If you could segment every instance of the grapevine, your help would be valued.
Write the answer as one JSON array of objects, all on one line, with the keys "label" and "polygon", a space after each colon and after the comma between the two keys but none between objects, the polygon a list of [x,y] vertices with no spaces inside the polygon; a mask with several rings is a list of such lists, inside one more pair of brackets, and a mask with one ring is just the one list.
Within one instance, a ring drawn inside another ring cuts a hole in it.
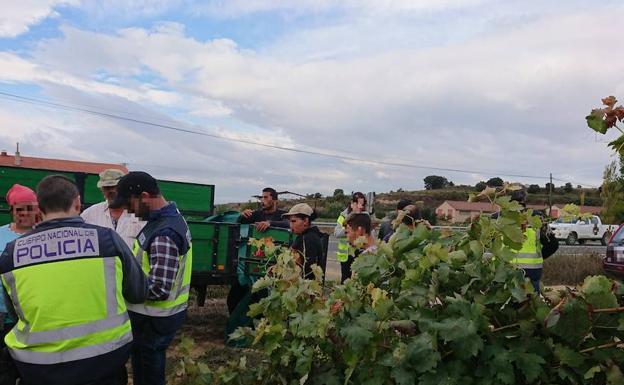
[{"label": "grapevine", "polygon": [[522,225],[527,222],[539,229],[539,219],[505,196],[491,199],[502,210],[497,218],[482,217],[471,225],[466,233],[445,236],[423,224],[416,224],[413,229],[401,224],[388,244],[381,243],[376,253],[360,255],[353,264],[354,277],[329,290],[321,285],[321,270],[316,268],[314,281],[301,278],[300,269],[289,250],[279,247],[272,250],[277,262],[270,274],[255,283],[254,290],[270,289],[270,295],[252,306],[249,315],[257,318],[255,328],[240,328],[230,337],[246,339],[252,348],[263,354],[252,362],[243,354],[242,360],[216,372],[208,371],[196,376],[207,383],[252,384],[463,384],[623,384],[624,291],[620,285],[602,276],[588,277],[579,289],[537,294],[522,272],[509,262],[523,240]]}]

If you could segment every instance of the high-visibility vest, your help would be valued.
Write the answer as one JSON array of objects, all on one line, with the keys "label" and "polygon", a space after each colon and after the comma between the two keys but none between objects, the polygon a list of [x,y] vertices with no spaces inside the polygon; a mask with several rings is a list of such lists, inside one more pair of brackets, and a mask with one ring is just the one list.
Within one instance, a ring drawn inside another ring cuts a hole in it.
[{"label": "high-visibility vest", "polygon": [[13,303],[18,319],[17,323],[4,339],[12,357],[19,362],[32,364],[49,365],[91,358],[117,350],[132,341],[131,327],[122,292],[123,270],[116,246],[103,241],[111,236],[104,233],[110,229],[99,229],[92,226],[78,227],[67,226],[41,229],[19,239],[7,248],[7,257],[13,258],[14,268],[2,274],[2,282]]},{"label": "high-visibility vest", "polygon": [[133,246],[133,253],[141,265],[143,272],[148,276],[150,271],[150,260],[149,247],[154,237],[162,232],[159,232],[164,229],[172,230],[180,236],[183,241],[183,245],[178,245],[179,252],[178,259],[178,269],[173,286],[168,297],[164,300],[148,300],[141,304],[127,304],[128,310],[145,315],[157,317],[164,317],[174,315],[186,309],[188,304],[192,267],[192,246],[190,240],[190,233],[186,223],[181,215],[177,217],[167,217],[160,220],[148,223],[139,234]]},{"label": "high-visibility vest", "polygon": [[[348,242],[346,236],[337,238],[337,247],[336,258],[338,262],[347,262],[349,257],[350,247]],[[346,219],[341,213],[337,220],[337,224],[344,227],[344,223]]]},{"label": "high-visibility vest", "polygon": [[512,263],[521,268],[526,269],[533,269],[542,268],[543,264],[543,259],[538,245],[540,241],[539,240],[538,235],[534,229],[527,227],[524,232],[525,239],[520,250],[514,250],[515,256],[512,260]]}]

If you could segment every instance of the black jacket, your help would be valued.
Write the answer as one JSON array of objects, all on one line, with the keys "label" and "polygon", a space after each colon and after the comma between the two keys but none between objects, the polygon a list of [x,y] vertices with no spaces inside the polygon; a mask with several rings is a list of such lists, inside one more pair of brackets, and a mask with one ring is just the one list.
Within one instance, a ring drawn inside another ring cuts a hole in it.
[{"label": "black jacket", "polygon": [[312,226],[301,234],[297,236],[291,245],[291,249],[298,251],[304,258],[304,266],[303,273],[305,278],[313,279],[314,278],[310,267],[314,264],[319,264],[323,255],[323,246],[321,238],[323,236],[317,226]]}]

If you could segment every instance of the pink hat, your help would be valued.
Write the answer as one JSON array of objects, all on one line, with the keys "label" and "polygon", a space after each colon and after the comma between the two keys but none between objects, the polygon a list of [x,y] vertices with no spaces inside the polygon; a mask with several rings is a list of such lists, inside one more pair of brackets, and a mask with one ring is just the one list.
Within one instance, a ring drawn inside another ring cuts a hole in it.
[{"label": "pink hat", "polygon": [[37,202],[37,197],[34,191],[27,187],[18,184],[14,184],[8,191],[6,195],[6,199],[7,203],[11,206],[18,203],[24,203]]}]

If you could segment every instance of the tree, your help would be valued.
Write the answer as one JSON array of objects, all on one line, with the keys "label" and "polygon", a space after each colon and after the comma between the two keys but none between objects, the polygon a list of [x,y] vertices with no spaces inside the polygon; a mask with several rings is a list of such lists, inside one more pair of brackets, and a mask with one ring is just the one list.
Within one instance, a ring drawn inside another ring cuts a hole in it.
[{"label": "tree", "polygon": [[573,191],[573,187],[571,183],[569,182],[565,184],[563,188],[564,192],[569,193]]},{"label": "tree", "polygon": [[322,194],[318,192],[314,194],[313,195],[313,199],[320,199],[322,198]]},{"label": "tree", "polygon": [[487,186],[486,182],[484,181],[479,181],[475,186],[475,190],[478,192],[480,192],[484,190]]},{"label": "tree", "polygon": [[342,189],[335,189],[333,195],[333,197],[340,197],[344,196],[344,190]]},{"label": "tree", "polygon": [[540,186],[536,184],[532,184],[527,188],[527,192],[531,194],[536,194],[540,192]]},{"label": "tree", "polygon": [[431,175],[424,178],[425,189],[428,190],[441,189],[448,186],[449,185],[449,181],[444,177],[435,175]]},{"label": "tree", "polygon": [[614,161],[607,166],[605,168],[603,175],[603,182],[600,194],[603,202],[601,217],[604,223],[620,223],[624,218],[624,190],[620,181],[621,177],[618,172],[616,162]]},{"label": "tree", "polygon": [[547,193],[552,190],[554,192],[555,192],[555,188],[554,184],[550,183],[546,183],[545,186],[546,191]]},{"label": "tree", "polygon": [[492,187],[502,187],[504,183],[504,182],[501,178],[497,177],[492,177],[494,178],[491,178],[486,182],[487,186]]}]

